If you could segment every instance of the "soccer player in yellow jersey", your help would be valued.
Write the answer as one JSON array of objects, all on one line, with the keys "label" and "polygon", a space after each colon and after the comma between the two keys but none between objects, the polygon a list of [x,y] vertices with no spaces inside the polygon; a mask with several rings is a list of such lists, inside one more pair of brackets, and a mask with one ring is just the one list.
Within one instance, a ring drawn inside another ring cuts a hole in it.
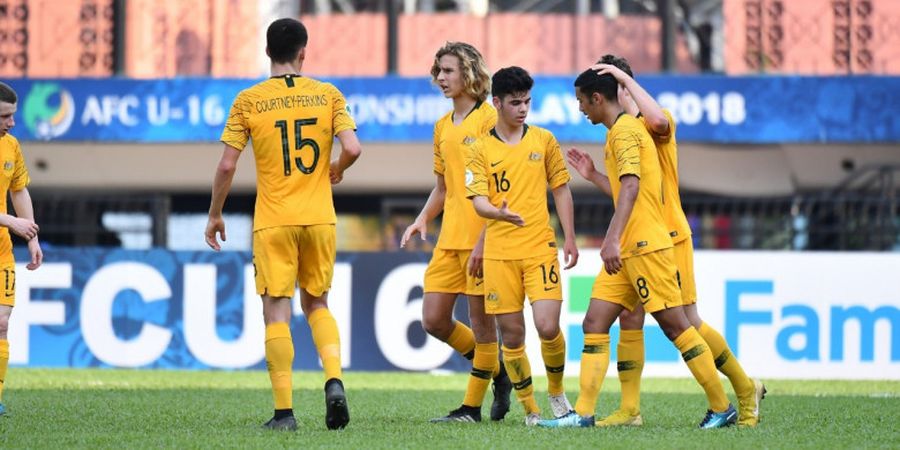
[{"label": "soccer player in yellow jersey", "polygon": [[[9,360],[9,343],[7,339],[10,316],[15,303],[15,287],[16,273],[10,231],[26,240],[31,259],[25,267],[29,270],[35,270],[42,264],[43,256],[38,239],[39,226],[34,221],[33,206],[27,187],[30,180],[18,140],[9,133],[15,124],[14,114],[17,110],[17,95],[11,87],[0,81],[0,161],[4,165],[0,177],[0,277],[2,281],[0,285],[4,286],[4,294],[0,299],[0,415],[4,415],[7,410],[1,401]],[[7,191],[18,216],[7,215]]]},{"label": "soccer player in yellow jersey", "polygon": [[[481,404],[490,381],[494,377],[494,400],[490,414],[492,420],[502,420],[509,409],[509,398],[512,387],[503,367],[499,362],[496,326],[493,317],[486,315],[484,310],[483,281],[480,276],[483,247],[479,239],[484,229],[484,220],[477,215],[466,197],[465,178],[466,154],[470,145],[478,138],[487,134],[496,122],[496,111],[485,101],[490,90],[490,75],[482,55],[471,45],[459,42],[448,42],[436,53],[431,72],[432,80],[453,103],[453,109],[436,122],[434,129],[434,159],[433,170],[436,176],[436,185],[418,217],[405,231],[401,240],[401,248],[417,232],[425,240],[428,223],[443,211],[441,231],[424,279],[423,326],[428,333],[446,343],[474,362],[463,404],[444,417],[437,418],[432,422],[481,422]],[[453,308],[459,294],[467,295],[471,328],[453,319]]]},{"label": "soccer player in yellow jersey", "polygon": [[[343,385],[338,327],[327,305],[327,294],[332,281],[336,248],[335,225],[336,221],[331,185],[341,182],[344,173],[360,155],[361,147],[355,132],[355,123],[348,113],[343,95],[333,85],[301,76],[308,36],[305,27],[295,19],[286,18],[272,22],[267,31],[267,54],[271,60],[271,77],[239,93],[234,102],[221,139],[225,147],[215,175],[208,223],[205,234],[208,245],[216,250],[221,249],[216,237],[226,238],[222,209],[233,178],[236,163],[248,141],[252,140],[257,173],[257,199],[255,207],[253,234],[253,260],[257,293],[261,296],[266,327],[265,352],[274,398],[274,417],[263,426],[272,429],[293,430],[297,427],[292,408],[292,369],[294,350],[289,325],[291,318],[291,299],[299,282],[301,307],[308,322],[325,372],[326,426],[330,429],[344,428],[350,419]],[[332,161],[332,146],[335,135],[341,144],[341,154]]]},{"label": "soccer player in yellow jersey", "polygon": [[[615,211],[600,251],[604,266],[595,281],[590,302],[583,324],[584,338],[580,378],[581,390],[574,413],[561,419],[542,421],[540,425],[551,427],[595,426],[594,413],[597,398],[609,365],[609,328],[623,309],[633,310],[639,302],[657,320],[666,335],[680,351],[691,372],[706,392],[709,408],[699,427],[706,429],[729,426],[737,420],[737,413],[730,404],[716,372],[713,357],[706,343],[684,314],[674,258],[673,246],[663,214],[663,186],[661,169],[654,142],[638,118],[627,115],[618,101],[618,83],[612,75],[586,70],[575,80],[575,89],[580,108],[593,124],[602,123],[609,129],[605,147],[605,162],[615,207]],[[599,182],[592,178],[594,184],[600,186]]]},{"label": "soccer player in yellow jersey", "polygon": [[[755,426],[759,420],[759,405],[765,393],[764,384],[748,377],[721,334],[702,320],[698,314],[693,262],[693,247],[690,227],[681,205],[678,183],[676,125],[669,111],[662,109],[649,93],[635,81],[630,67],[625,59],[606,54],[592,69],[601,74],[610,73],[619,83],[619,101],[627,113],[639,118],[654,140],[661,165],[664,196],[663,212],[673,243],[679,283],[686,316],[704,339],[712,351],[717,368],[728,377],[738,397],[739,411],[738,426]],[[640,379],[644,361],[644,342],[642,330],[645,316],[643,308],[638,304],[634,311],[623,310],[619,317],[621,331],[618,347],[618,372],[622,390],[620,408],[605,418],[597,422],[597,426],[641,425],[640,404]],[[573,149],[570,162],[585,178],[589,178],[594,168],[593,162],[587,154]]]},{"label": "soccer player in yellow jersey", "polygon": [[564,393],[563,377],[566,358],[565,341],[559,326],[562,297],[557,246],[547,207],[547,188],[551,190],[565,237],[564,252],[567,270],[577,264],[578,252],[575,241],[572,197],[568,185],[570,177],[556,139],[548,130],[524,124],[531,102],[532,78],[523,68],[509,67],[498,71],[492,78],[493,103],[498,112],[497,124],[488,135],[473,144],[466,174],[467,193],[479,215],[488,219],[484,243],[485,311],[496,316],[503,344],[503,362],[526,414],[525,425],[534,426],[542,418],[533,394],[530,363],[525,352],[524,300],[526,295],[531,304],[534,323],[541,341],[541,351],[547,374],[550,405],[556,418],[565,416],[573,410]]}]

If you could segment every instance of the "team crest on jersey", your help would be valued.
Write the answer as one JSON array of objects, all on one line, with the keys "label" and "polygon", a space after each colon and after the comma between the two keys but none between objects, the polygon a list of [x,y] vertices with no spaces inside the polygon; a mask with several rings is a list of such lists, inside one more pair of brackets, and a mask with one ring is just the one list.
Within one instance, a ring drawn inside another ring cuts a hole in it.
[{"label": "team crest on jersey", "polygon": [[538,152],[532,152],[529,157],[529,160],[532,161],[540,161],[542,157],[542,155]]},{"label": "team crest on jersey", "polygon": [[14,167],[14,163],[11,161],[6,161],[4,164],[4,170],[12,170]]},{"label": "team crest on jersey", "polygon": [[476,140],[474,137],[468,136],[463,140],[463,143],[466,145],[470,145],[474,144]]},{"label": "team crest on jersey", "polygon": [[468,186],[472,184],[474,180],[474,174],[471,170],[467,169],[465,172],[465,185]]},{"label": "team crest on jersey", "polygon": [[495,302],[499,300],[499,295],[495,292],[489,292],[487,296],[487,300],[490,301]]}]

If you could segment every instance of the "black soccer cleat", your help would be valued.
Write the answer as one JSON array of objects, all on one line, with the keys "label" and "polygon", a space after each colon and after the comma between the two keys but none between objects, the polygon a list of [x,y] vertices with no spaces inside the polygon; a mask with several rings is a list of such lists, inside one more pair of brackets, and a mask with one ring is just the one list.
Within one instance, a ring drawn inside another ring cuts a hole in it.
[{"label": "black soccer cleat", "polygon": [[341,379],[333,378],[328,380],[325,384],[326,418],[326,427],[330,430],[344,429],[350,420],[346,397],[343,385]]},{"label": "black soccer cleat", "polygon": [[481,422],[481,411],[480,407],[475,407],[463,405],[458,408],[450,412],[447,416],[431,419],[430,422],[435,423],[460,422],[469,423]]},{"label": "black soccer cleat", "polygon": [[513,387],[512,383],[509,378],[505,369],[501,361],[501,372],[494,378],[492,386],[493,398],[490,415],[492,421],[498,421],[503,420],[510,409],[510,397]]},{"label": "black soccer cleat", "polygon": [[263,428],[279,431],[294,431],[297,429],[297,425],[296,420],[294,416],[289,416],[278,419],[273,418],[263,424]]}]

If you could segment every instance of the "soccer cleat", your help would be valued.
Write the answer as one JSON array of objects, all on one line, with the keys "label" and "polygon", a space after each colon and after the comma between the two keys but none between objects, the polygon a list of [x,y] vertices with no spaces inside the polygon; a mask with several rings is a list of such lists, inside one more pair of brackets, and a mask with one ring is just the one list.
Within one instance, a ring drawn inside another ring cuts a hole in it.
[{"label": "soccer cleat", "polygon": [[747,398],[739,399],[739,414],[738,425],[742,427],[755,427],[761,419],[760,412],[761,401],[765,398],[767,391],[763,383],[759,380],[751,379],[754,389],[752,393]]},{"label": "soccer cleat", "polygon": [[595,427],[595,421],[594,416],[583,417],[573,411],[565,416],[557,419],[541,420],[536,424],[541,427],[552,428],[579,427]]},{"label": "soccer cleat", "polygon": [[7,411],[5,405],[4,406],[1,402],[0,405],[0,416],[5,415]]},{"label": "soccer cleat", "polygon": [[294,416],[289,416],[279,419],[275,419],[274,417],[265,423],[263,427],[267,429],[281,431],[294,431],[297,429],[297,425],[296,420]]},{"label": "soccer cleat", "polygon": [[333,378],[327,381],[325,385],[326,415],[326,427],[330,430],[343,429],[349,422],[349,411],[343,385],[341,379]]},{"label": "soccer cleat", "polygon": [[430,422],[433,423],[460,422],[469,423],[481,422],[481,409],[478,407],[474,407],[463,405],[458,408],[450,412],[447,416],[431,419]]},{"label": "soccer cleat", "polygon": [[618,409],[608,416],[596,422],[596,426],[600,427],[619,426],[640,426],[643,424],[641,414],[632,414],[622,409]]},{"label": "soccer cleat", "polygon": [[501,369],[500,374],[494,378],[492,386],[493,396],[493,401],[491,406],[490,417],[492,421],[499,421],[504,419],[505,415],[509,412],[511,403],[510,398],[511,392],[513,387],[512,383],[506,373],[505,369]]},{"label": "soccer cleat", "polygon": [[736,424],[738,413],[730,403],[727,410],[722,412],[715,412],[708,410],[703,420],[699,425],[699,428],[704,429],[724,428]]},{"label": "soccer cleat", "polygon": [[574,411],[573,407],[569,402],[564,392],[563,393],[555,396],[551,395],[550,394],[549,399],[550,406],[555,418],[561,418],[565,416]]},{"label": "soccer cleat", "polygon": [[532,427],[537,425],[543,421],[539,413],[528,413],[525,417],[525,425],[528,427]]}]

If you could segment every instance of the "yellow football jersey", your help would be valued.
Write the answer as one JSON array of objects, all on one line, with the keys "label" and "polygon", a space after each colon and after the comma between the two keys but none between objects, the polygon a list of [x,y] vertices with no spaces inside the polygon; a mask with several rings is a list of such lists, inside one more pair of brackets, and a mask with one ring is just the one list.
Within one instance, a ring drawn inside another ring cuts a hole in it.
[{"label": "yellow football jersey", "polygon": [[356,128],[341,92],[333,85],[305,77],[286,75],[261,82],[239,93],[234,102],[221,137],[222,142],[241,151],[252,139],[257,175],[257,195],[254,219],[254,230],[276,226],[330,224],[336,223],[329,172],[334,137],[338,132]]},{"label": "yellow football jersey", "polygon": [[[2,175],[0,177],[0,213],[7,213],[7,200],[9,191],[18,191],[24,188],[31,182],[18,141],[8,133],[0,139],[0,161],[3,165]],[[0,264],[14,262],[12,244],[9,229],[5,227],[0,227]]]},{"label": "yellow football jersey", "polygon": [[564,162],[558,142],[549,131],[538,127],[525,125],[521,141],[514,145],[506,144],[493,130],[472,148],[472,154],[467,165],[467,197],[486,196],[494,206],[499,207],[505,199],[510,210],[520,215],[525,222],[525,226],[519,227],[506,221],[488,220],[484,256],[489,259],[516,260],[557,253],[555,234],[550,222],[547,201],[547,188],[554,189],[570,181],[570,176]]},{"label": "yellow football jersey", "polygon": [[605,163],[613,195],[613,200],[617,203],[621,186],[620,177],[627,175],[634,175],[640,178],[640,188],[630,217],[621,237],[621,257],[625,258],[655,251],[673,246],[663,215],[662,175],[656,147],[652,139],[641,121],[622,112],[608,132],[605,148]]},{"label": "yellow football jersey", "polygon": [[444,177],[447,191],[445,198],[441,230],[436,247],[449,250],[471,250],[475,245],[484,226],[484,219],[477,215],[471,202],[467,199],[465,178],[466,164],[471,145],[480,137],[485,136],[496,123],[497,114],[492,106],[480,101],[458,126],[454,124],[451,111],[436,122],[434,129],[434,172]]},{"label": "yellow football jersey", "polygon": [[670,112],[664,108],[663,112],[669,123],[667,135],[659,135],[653,132],[647,124],[645,119],[642,115],[640,118],[653,139],[656,146],[663,178],[663,191],[664,195],[663,212],[673,243],[678,243],[690,237],[692,233],[690,226],[684,213],[680,199],[678,165],[677,143],[675,138],[676,124]]}]

